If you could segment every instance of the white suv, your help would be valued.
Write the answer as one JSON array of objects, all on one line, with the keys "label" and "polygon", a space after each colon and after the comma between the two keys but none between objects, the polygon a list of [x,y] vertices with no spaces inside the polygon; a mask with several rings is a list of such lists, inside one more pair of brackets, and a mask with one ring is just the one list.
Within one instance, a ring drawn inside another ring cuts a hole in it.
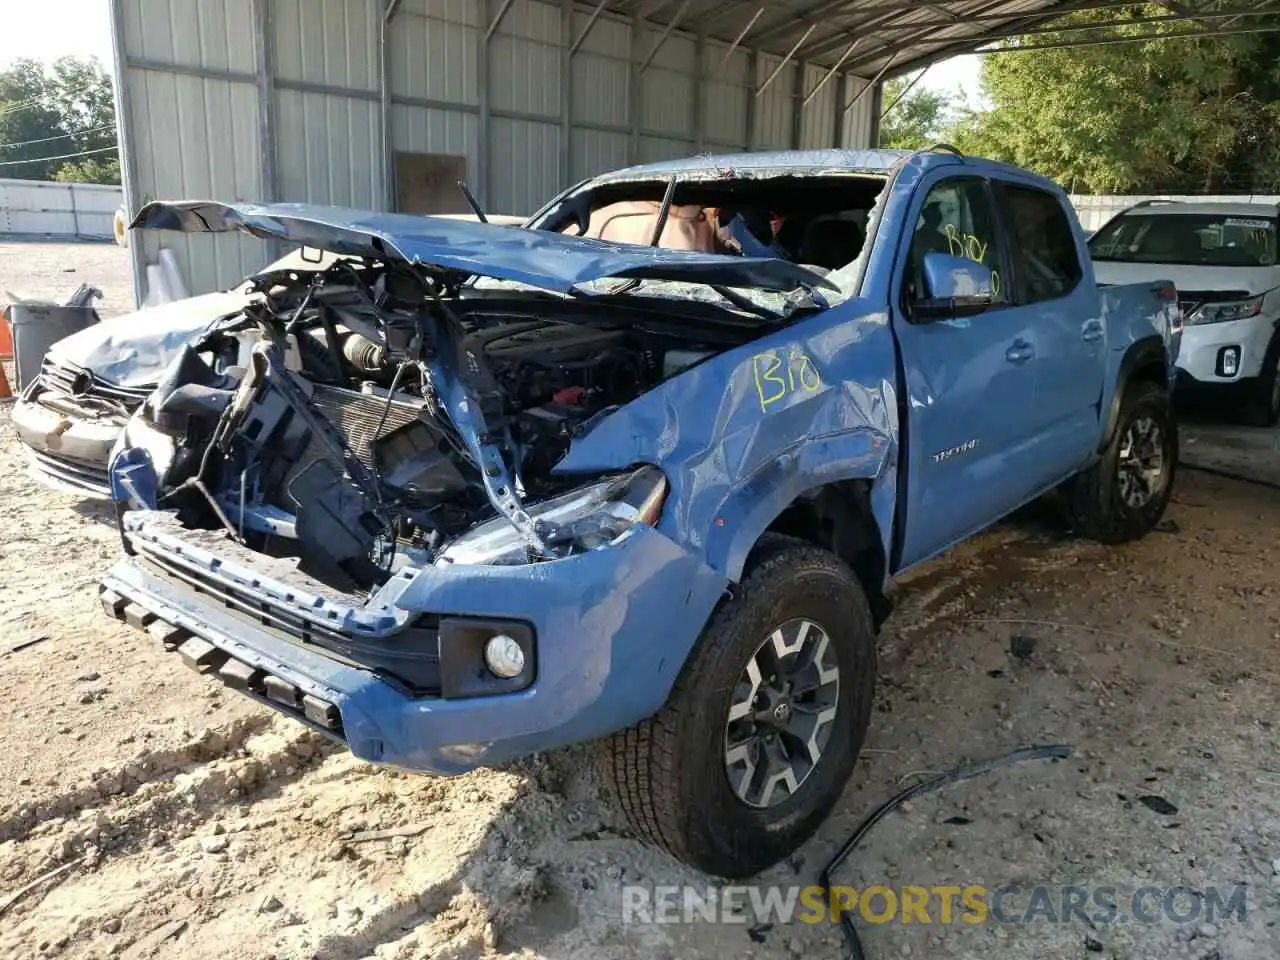
[{"label": "white suv", "polygon": [[1185,323],[1178,363],[1182,384],[1188,387],[1210,386],[1234,392],[1243,421],[1268,427],[1280,419],[1280,377],[1276,376],[1280,353],[1280,267],[1277,263],[1278,206],[1265,204],[1146,201],[1117,215],[1090,238],[1089,245],[1099,283],[1115,284],[1174,278]]}]

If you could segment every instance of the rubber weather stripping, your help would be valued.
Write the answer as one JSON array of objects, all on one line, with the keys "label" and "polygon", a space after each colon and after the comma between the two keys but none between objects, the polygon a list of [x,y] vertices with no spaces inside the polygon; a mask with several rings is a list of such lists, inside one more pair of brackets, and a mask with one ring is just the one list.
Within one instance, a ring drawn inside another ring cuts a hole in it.
[{"label": "rubber weather stripping", "polygon": [[[831,898],[832,876],[873,828],[891,812],[905,802],[955,783],[978,777],[1004,767],[1031,760],[1061,760],[1069,758],[1073,753],[1073,747],[1066,745],[1041,745],[1024,747],[1003,755],[959,766],[950,771],[916,783],[893,796],[870,814],[859,826],[822,871],[820,882],[828,902]],[[848,949],[849,960],[868,960],[849,912],[841,912],[840,924]]]}]

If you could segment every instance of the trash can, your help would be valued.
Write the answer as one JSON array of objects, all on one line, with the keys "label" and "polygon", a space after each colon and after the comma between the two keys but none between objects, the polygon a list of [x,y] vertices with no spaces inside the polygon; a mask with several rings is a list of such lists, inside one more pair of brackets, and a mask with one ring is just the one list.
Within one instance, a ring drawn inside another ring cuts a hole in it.
[{"label": "trash can", "polygon": [[18,391],[22,390],[38,376],[46,353],[53,344],[97,322],[98,314],[92,306],[66,306],[28,301],[13,303],[6,309],[12,336]]}]

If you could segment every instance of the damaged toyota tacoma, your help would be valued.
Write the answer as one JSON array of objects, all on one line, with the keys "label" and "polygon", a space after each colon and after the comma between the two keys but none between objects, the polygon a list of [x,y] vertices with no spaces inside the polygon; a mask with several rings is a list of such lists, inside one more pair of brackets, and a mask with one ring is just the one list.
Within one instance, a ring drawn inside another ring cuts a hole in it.
[{"label": "damaged toyota tacoma", "polygon": [[[790,853],[820,825],[850,776],[870,721],[875,683],[875,631],[888,613],[888,579],[1057,487],[1079,532],[1111,543],[1142,536],[1158,522],[1169,498],[1178,447],[1169,401],[1181,322],[1172,283],[1097,287],[1083,237],[1060,188],[1023,171],[938,149],[912,154],[883,151],[758,154],[655,164],[597,177],[563,193],[520,229],[297,205],[150,203],[135,228],[241,232],[338,253],[338,261],[255,277],[251,301],[181,353],[126,428],[109,468],[126,555],[104,576],[102,605],[201,671],[347,745],[360,759],[447,775],[577,742],[602,740],[605,763],[636,832],[712,875],[749,876]],[[629,219],[626,241],[610,239],[608,223],[623,215]]]}]

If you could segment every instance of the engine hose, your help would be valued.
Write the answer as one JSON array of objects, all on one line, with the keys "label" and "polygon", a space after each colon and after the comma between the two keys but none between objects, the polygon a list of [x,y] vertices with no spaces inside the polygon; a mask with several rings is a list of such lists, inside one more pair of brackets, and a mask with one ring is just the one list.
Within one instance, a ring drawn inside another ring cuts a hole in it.
[{"label": "engine hose", "polygon": [[[1006,754],[957,767],[948,772],[918,782],[896,794],[871,813],[858,827],[823,870],[820,876],[820,883],[828,904],[831,902],[832,876],[875,825],[903,803],[951,784],[977,777],[1003,767],[1030,760],[1059,760],[1069,758],[1074,751],[1070,745],[1042,745],[1021,748]],[[841,913],[839,922],[847,945],[849,960],[868,960],[848,911]]]}]

